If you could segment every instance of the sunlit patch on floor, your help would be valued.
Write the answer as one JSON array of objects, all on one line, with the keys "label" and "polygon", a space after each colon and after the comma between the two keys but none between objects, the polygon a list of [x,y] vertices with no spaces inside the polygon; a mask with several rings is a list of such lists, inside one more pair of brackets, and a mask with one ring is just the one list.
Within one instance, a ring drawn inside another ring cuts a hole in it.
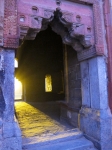
[{"label": "sunlit patch on floor", "polygon": [[45,134],[55,134],[59,132],[67,130],[67,127],[52,119],[48,116],[39,110],[28,104],[24,102],[15,102],[15,108],[17,117],[22,133],[23,137],[27,137],[38,136],[36,135],[41,136]]}]

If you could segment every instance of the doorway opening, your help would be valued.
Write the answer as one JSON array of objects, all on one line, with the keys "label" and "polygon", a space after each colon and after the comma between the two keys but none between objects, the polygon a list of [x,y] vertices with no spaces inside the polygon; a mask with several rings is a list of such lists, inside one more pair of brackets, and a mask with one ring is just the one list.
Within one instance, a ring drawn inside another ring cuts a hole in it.
[{"label": "doorway opening", "polygon": [[[31,108],[33,113],[33,109],[34,108],[29,107],[32,106],[34,107],[46,115],[50,116],[50,118],[54,119],[59,123],[65,121],[63,122],[67,122],[62,125],[69,127],[66,129],[71,128],[78,127],[78,114],[81,107],[82,102],[81,97],[81,86],[80,69],[80,65],[77,59],[77,54],[73,48],[62,43],[62,39],[60,35],[56,34],[51,28],[50,26],[44,31],[39,32],[36,37],[34,41],[24,41],[21,45],[18,50],[17,57],[19,62],[19,66],[16,72],[16,76],[22,83],[24,87],[23,94],[24,100],[31,105],[29,106],[27,105],[23,102],[24,103],[18,103],[16,102],[15,106],[16,110],[16,114],[18,114],[18,120],[21,120],[21,116],[31,115],[32,114],[27,112],[27,108],[23,107],[22,104],[27,106],[29,110]],[[19,124],[22,129],[24,125]],[[34,116],[30,117],[33,118]],[[30,133],[30,128],[29,131]]]},{"label": "doorway opening", "polygon": [[[26,93],[25,97],[27,102],[41,102],[54,101],[65,100],[64,83],[64,70],[63,51],[63,46],[62,41],[60,36],[53,32],[51,28],[49,26],[48,29],[37,34],[36,40],[32,41],[26,41],[22,44],[18,50],[17,57],[19,62],[19,66],[16,72],[16,76],[23,84],[26,88]],[[46,87],[47,89],[49,85],[49,88],[50,92],[46,92]]]},{"label": "doorway opening", "polygon": [[22,100],[22,84],[15,76],[15,81],[14,79],[15,83],[15,93],[14,91],[15,95],[14,98],[15,96],[15,100]]},{"label": "doorway opening", "polygon": [[[21,81],[18,81],[20,80],[16,78],[16,77],[15,75],[14,82],[14,99],[17,100],[22,100],[22,95],[23,89]],[[15,74],[18,68],[18,61],[16,57],[15,59],[15,64],[14,62],[15,70]]]}]

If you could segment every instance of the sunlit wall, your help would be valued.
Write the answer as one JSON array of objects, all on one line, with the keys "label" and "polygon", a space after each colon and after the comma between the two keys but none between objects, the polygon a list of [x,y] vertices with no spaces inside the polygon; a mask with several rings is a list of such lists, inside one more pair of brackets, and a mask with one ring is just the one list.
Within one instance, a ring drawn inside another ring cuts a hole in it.
[{"label": "sunlit wall", "polygon": [[18,61],[15,57],[15,65],[14,63],[16,69],[17,67],[18,69]]},{"label": "sunlit wall", "polygon": [[15,76],[15,100],[20,99],[22,99],[22,84]]}]

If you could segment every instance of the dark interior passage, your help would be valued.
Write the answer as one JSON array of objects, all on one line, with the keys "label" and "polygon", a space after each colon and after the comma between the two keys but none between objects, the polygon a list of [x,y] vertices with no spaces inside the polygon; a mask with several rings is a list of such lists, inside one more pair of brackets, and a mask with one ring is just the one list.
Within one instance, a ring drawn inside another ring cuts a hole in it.
[{"label": "dark interior passage", "polygon": [[[51,101],[59,100],[63,100],[65,99],[64,92],[64,76],[63,69],[64,71],[63,64],[63,47],[61,37],[52,31],[50,27],[48,27],[48,29],[37,34],[36,40],[32,41],[26,41],[22,44],[18,50],[17,57],[18,57],[19,67],[16,72],[16,77],[22,82],[23,86],[23,95],[27,102],[31,102],[30,101],[34,102]],[[51,85],[51,91],[47,92],[45,86],[47,86],[45,82],[45,78],[50,76],[51,80],[52,81],[48,81]]]},{"label": "dark interior passage", "polygon": [[52,30],[50,26],[48,26],[48,28],[44,31],[40,31],[42,32],[38,33],[36,39],[32,41],[24,41],[19,48],[17,52],[17,56],[19,65],[18,69],[16,71],[16,77],[22,82],[23,88],[23,100],[34,106],[39,110],[43,112],[52,118],[56,119],[58,121],[63,120],[70,123],[71,124],[75,127],[78,127],[79,123],[78,121],[79,115],[79,111],[81,107],[82,103],[81,88],[81,80],[80,65],[77,58],[77,54],[76,52],[71,46],[63,45],[61,37],[54,32]]}]

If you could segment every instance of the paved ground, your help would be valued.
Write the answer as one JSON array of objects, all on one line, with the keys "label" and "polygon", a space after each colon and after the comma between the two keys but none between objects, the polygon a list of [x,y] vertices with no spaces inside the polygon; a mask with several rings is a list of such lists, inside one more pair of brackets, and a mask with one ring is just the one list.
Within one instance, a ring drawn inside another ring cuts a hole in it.
[{"label": "paved ground", "polygon": [[46,134],[48,135],[53,134],[57,134],[57,133],[62,131],[66,131],[73,128],[72,126],[65,124],[60,123],[60,122],[55,119],[54,120],[52,116],[52,118],[44,113],[38,109],[34,107],[27,103],[23,102],[15,102],[15,108],[17,117],[20,127],[22,131],[22,136],[25,137],[31,137],[35,136],[39,135],[37,136],[42,136]]}]

